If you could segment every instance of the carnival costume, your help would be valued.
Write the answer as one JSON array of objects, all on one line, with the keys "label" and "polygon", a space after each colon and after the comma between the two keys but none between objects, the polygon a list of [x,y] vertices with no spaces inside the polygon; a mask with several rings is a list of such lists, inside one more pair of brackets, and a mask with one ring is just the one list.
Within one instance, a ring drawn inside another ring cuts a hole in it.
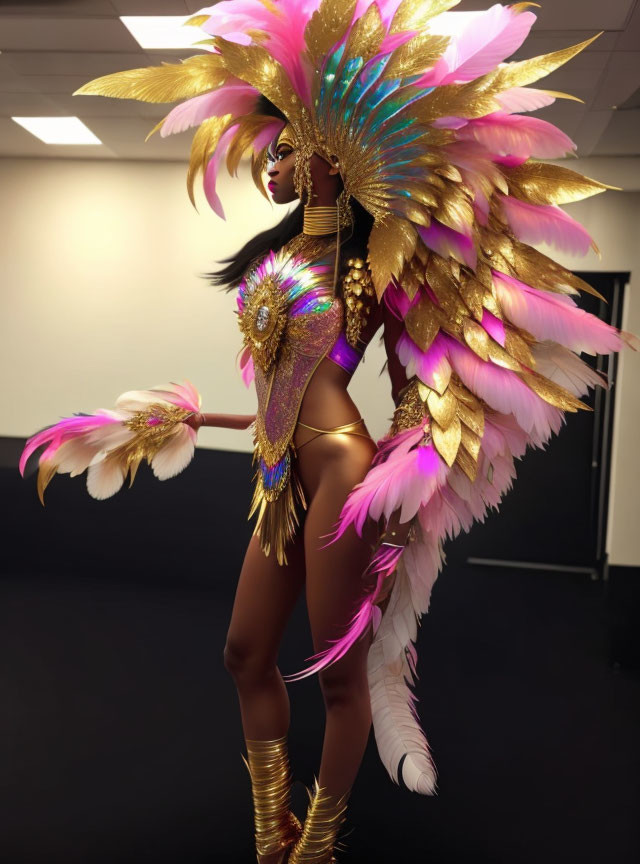
[{"label": "carnival costume", "polygon": [[[316,152],[338,168],[343,182],[332,233],[313,230],[314,207],[307,206],[308,230],[250,267],[237,288],[238,317],[244,341],[239,368],[247,385],[254,378],[259,403],[255,426],[256,486],[251,508],[264,552],[283,562],[305,501],[295,471],[292,439],[304,390],[325,355],[352,373],[361,358],[358,336],[373,302],[385,303],[404,328],[395,350],[409,380],[366,477],[349,493],[330,543],[352,525],[361,537],[366,519],[385,525],[395,510],[412,529],[404,547],[382,534],[369,565],[377,584],[361,601],[341,638],[319,654],[311,667],[288,680],[305,677],[336,661],[373,625],[367,672],[378,752],[391,778],[422,794],[434,794],[437,774],[414,704],[417,629],[443,561],[443,543],[497,506],[515,477],[514,461],[529,447],[543,447],[565,421],[565,413],[588,408],[579,397],[609,382],[578,357],[620,351],[625,343],[637,350],[637,339],[579,308],[574,298],[582,291],[600,296],[588,284],[528,244],[544,242],[566,252],[584,254],[595,245],[586,230],[559,207],[612,187],[539,159],[557,159],[575,151],[575,144],[554,125],[526,114],[570,95],[528,87],[578,54],[594,40],[522,62],[503,62],[523,44],[535,20],[529,3],[493,7],[462,24],[453,36],[438,35],[440,16],[456,5],[454,0],[232,0],[205,9],[186,22],[204,29],[206,52],[177,63],[116,73],[91,81],[75,92],[154,102],[180,102],[155,128],[163,137],[195,127],[187,180],[190,199],[200,170],[208,203],[224,219],[215,183],[223,160],[233,176],[243,156],[250,154],[253,180],[266,197],[262,177],[273,141],[288,141],[295,150],[295,186],[302,203],[311,205],[310,157]],[[124,394],[114,410],[64,420],[29,440],[20,465],[42,443],[51,442],[41,458],[40,492],[57,470],[77,474],[89,467],[89,491],[101,498],[114,492],[145,457],[161,479],[183,469],[192,456],[196,433],[180,421],[199,408],[199,395],[190,385]],[[366,259],[350,259],[345,272],[338,267],[340,237],[352,224],[351,197],[373,217]],[[302,830],[289,817],[285,798],[280,798],[279,827],[262,849],[285,848]],[[271,101],[288,121],[258,113],[261,97]],[[292,854],[291,861],[329,860],[325,852]],[[260,764],[254,759],[253,779],[258,782]]]}]

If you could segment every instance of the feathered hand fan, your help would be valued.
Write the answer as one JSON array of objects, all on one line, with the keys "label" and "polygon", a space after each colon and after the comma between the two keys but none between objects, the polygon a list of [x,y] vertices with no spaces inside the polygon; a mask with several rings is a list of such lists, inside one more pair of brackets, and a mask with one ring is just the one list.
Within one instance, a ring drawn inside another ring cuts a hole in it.
[{"label": "feathered hand fan", "polygon": [[68,473],[73,477],[87,470],[87,490],[94,499],[104,500],[119,491],[130,472],[130,488],[140,463],[146,459],[158,479],[165,480],[177,475],[190,463],[194,454],[197,432],[183,421],[201,409],[201,396],[191,383],[187,381],[183,384],[162,385],[146,390],[128,391],[119,396],[113,410],[99,409],[92,414],[78,413],[44,429],[28,439],[21,455],[19,469],[23,477],[27,461],[37,448],[44,444],[49,444],[40,457],[37,486],[40,501],[44,506],[44,492],[55,473]]}]

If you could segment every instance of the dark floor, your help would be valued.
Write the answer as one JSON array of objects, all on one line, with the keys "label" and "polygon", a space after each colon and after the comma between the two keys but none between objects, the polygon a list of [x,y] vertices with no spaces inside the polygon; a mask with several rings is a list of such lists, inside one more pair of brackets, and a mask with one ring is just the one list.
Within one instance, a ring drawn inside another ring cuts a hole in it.
[{"label": "dark floor", "polygon": [[[82,478],[56,477],[46,493],[46,509],[37,502],[34,476],[23,481],[14,469],[1,471],[4,537],[0,585],[0,679],[3,697],[0,718],[0,861],[4,864],[198,864],[206,862],[254,862],[250,792],[235,688],[221,660],[237,575],[249,532],[246,517],[250,475],[249,456],[202,451],[189,471],[165,484],[141,470],[134,487],[103,503],[88,498]],[[579,575],[468,566],[454,544],[419,634],[418,707],[439,771],[439,795],[429,799],[395,786],[379,760],[373,734],[351,800],[341,864],[418,861],[433,864],[603,864],[634,864],[640,860],[640,673],[612,662],[611,618],[604,583]],[[324,714],[315,678],[288,685],[292,710],[290,752],[296,778],[295,805],[301,817],[320,753]],[[279,666],[286,675],[301,668],[311,649],[302,597],[283,642]]]}]

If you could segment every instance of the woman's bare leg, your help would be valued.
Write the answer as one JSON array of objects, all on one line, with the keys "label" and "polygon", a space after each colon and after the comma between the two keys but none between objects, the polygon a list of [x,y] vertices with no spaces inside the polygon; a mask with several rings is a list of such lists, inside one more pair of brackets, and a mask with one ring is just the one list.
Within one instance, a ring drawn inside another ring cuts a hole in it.
[{"label": "woman's bare leg", "polygon": [[224,653],[225,666],[234,679],[238,693],[245,739],[274,739],[285,735],[289,729],[290,711],[288,692],[277,665],[278,652],[284,629],[304,584],[305,570],[303,533],[301,528],[294,543],[287,548],[288,565],[279,566],[273,553],[266,557],[260,548],[258,536],[253,535],[248,546],[238,583]]},{"label": "woman's bare leg", "polygon": [[[364,592],[373,589],[374,577],[362,575],[370,559],[372,546],[375,540],[375,526],[369,527],[364,539],[359,538],[351,526],[337,542],[324,549],[319,548],[328,541],[320,536],[331,532],[349,492],[364,476],[376,451],[376,444],[368,439],[350,435],[322,435],[305,446],[299,454],[300,473],[314,489],[305,522],[306,596],[315,653],[342,635]],[[326,724],[318,782],[331,795],[340,796],[352,787],[366,748],[371,726],[371,710],[366,668],[366,661],[373,634],[370,630],[338,661],[318,674],[326,709]]]}]

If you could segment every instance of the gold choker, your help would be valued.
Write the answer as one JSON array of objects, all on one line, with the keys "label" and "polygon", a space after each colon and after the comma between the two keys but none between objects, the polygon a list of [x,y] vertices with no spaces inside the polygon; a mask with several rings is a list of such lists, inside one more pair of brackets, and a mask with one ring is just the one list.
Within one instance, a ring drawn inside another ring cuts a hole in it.
[{"label": "gold choker", "polygon": [[338,210],[337,205],[329,206],[311,206],[305,205],[304,210],[303,233],[308,235],[317,236],[333,234],[337,232],[338,228]]}]

